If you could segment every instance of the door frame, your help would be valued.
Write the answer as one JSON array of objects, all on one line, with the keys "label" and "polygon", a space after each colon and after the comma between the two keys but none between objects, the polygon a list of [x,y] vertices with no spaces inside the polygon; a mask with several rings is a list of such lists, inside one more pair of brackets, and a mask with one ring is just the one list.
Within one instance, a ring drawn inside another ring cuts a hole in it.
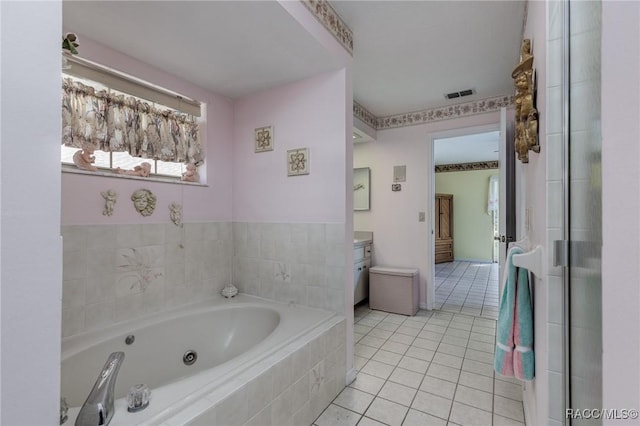
[{"label": "door frame", "polygon": [[[427,162],[429,169],[430,183],[427,187],[427,204],[430,214],[430,231],[428,234],[429,243],[427,249],[427,255],[428,259],[427,263],[426,298],[425,296],[426,309],[430,310],[434,310],[435,290],[435,195],[435,167],[434,150],[435,140],[439,139],[491,132],[496,131],[500,131],[500,122],[498,117],[498,121],[490,124],[452,129],[444,131],[429,133],[427,141],[428,146],[429,158]],[[498,166],[503,168],[503,165]]]}]

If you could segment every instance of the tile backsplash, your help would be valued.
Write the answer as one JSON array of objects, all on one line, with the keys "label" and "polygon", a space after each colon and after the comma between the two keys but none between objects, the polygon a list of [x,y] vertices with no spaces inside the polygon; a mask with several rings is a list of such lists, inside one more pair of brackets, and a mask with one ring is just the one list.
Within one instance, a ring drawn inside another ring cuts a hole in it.
[{"label": "tile backsplash", "polygon": [[287,303],[293,303],[330,310],[342,314],[344,310],[345,254],[345,224],[301,223],[269,223],[233,222],[234,255],[233,260],[233,282],[242,292]]},{"label": "tile backsplash", "polygon": [[345,254],[344,224],[307,224],[224,222],[184,223],[181,228],[171,224],[103,225],[72,225],[60,227],[63,238],[63,273],[62,336],[66,337],[205,299],[218,294],[227,283],[232,282],[242,292],[287,303],[293,303],[330,310],[342,314],[344,310]]},{"label": "tile backsplash", "polygon": [[182,227],[168,224],[104,225],[84,225],[62,226],[61,231],[63,238],[63,274],[62,335],[65,337],[185,304],[199,301],[217,294],[231,279],[233,247],[232,238],[232,224],[228,222],[209,222],[205,223],[184,223]]}]

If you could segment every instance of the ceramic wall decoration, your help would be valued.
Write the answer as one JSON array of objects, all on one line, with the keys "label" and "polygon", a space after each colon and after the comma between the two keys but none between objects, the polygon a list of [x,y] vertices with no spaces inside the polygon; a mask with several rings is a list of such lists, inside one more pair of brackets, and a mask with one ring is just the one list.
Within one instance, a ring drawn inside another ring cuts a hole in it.
[{"label": "ceramic wall decoration", "polygon": [[512,73],[512,77],[515,81],[516,92],[515,99],[515,119],[516,123],[515,140],[515,150],[519,160],[525,163],[529,163],[529,150],[540,153],[540,147],[538,139],[538,112],[536,108],[536,95],[535,74],[532,66],[534,58],[531,52],[531,39],[522,40],[520,61]]},{"label": "ceramic wall decoration", "polygon": [[199,182],[199,174],[197,171],[197,167],[196,165],[192,163],[188,163],[187,165],[186,163],[186,170],[182,175],[181,179],[182,181],[191,182]]},{"label": "ceramic wall decoration", "polygon": [[144,189],[139,189],[132,194],[131,199],[133,201],[134,207],[142,216],[148,216],[152,214],[155,208],[156,204],[156,197],[150,190]]},{"label": "ceramic wall decoration", "polygon": [[117,173],[132,176],[149,177],[151,173],[151,169],[152,165],[148,162],[144,162],[139,165],[135,166],[133,170],[123,170],[119,168],[116,169]]},{"label": "ceramic wall decoration", "polygon": [[287,150],[287,172],[288,176],[309,175],[309,148],[298,148],[300,149]]},{"label": "ceramic wall decoration", "polygon": [[274,148],[273,130],[273,126],[266,126],[266,127],[255,128],[255,151],[256,153],[268,151],[272,151]]},{"label": "ceramic wall decoration", "polygon": [[95,150],[95,146],[90,143],[82,143],[82,149],[75,152],[73,156],[73,162],[80,170],[95,171],[98,169],[93,164],[95,161],[95,156],[93,155]]},{"label": "ceramic wall decoration", "polygon": [[109,189],[101,192],[101,194],[105,201],[105,206],[102,214],[106,216],[112,216],[114,207],[117,199],[117,193],[113,190]]},{"label": "ceramic wall decoration", "polygon": [[182,217],[182,207],[179,203],[174,202],[169,205],[170,217],[171,221],[177,226],[181,225]]}]

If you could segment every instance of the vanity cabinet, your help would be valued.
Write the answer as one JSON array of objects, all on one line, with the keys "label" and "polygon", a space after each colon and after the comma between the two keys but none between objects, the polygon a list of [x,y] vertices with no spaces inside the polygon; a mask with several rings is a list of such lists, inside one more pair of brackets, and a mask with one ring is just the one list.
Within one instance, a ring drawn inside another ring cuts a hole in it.
[{"label": "vanity cabinet", "polygon": [[435,221],[435,263],[450,262],[454,260],[453,249],[453,194],[436,194],[435,201],[434,217]]},{"label": "vanity cabinet", "polygon": [[369,297],[369,269],[371,266],[371,256],[372,246],[370,242],[366,244],[356,245],[354,249],[354,305]]}]

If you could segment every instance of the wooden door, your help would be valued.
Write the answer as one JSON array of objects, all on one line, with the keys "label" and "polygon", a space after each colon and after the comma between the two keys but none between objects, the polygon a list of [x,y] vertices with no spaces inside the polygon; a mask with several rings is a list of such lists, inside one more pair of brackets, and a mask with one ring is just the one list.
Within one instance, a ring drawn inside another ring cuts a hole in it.
[{"label": "wooden door", "polygon": [[454,260],[453,253],[453,194],[436,194],[435,201],[435,263],[449,262]]}]

